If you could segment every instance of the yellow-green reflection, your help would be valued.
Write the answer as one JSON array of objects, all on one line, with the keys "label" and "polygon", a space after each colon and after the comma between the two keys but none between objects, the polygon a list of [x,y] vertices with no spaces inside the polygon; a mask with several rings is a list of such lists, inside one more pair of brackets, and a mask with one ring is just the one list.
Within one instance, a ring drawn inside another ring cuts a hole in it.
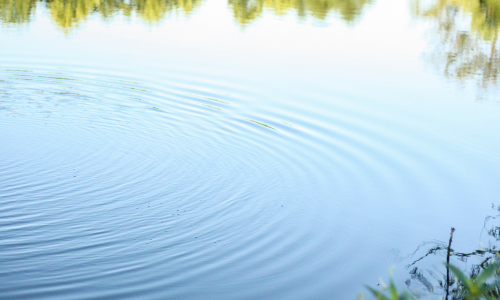
[{"label": "yellow-green reflection", "polygon": [[372,0],[229,0],[229,4],[233,11],[235,19],[241,24],[247,24],[261,16],[262,12],[265,10],[273,11],[276,15],[283,15],[295,11],[299,18],[303,18],[307,16],[311,16],[317,19],[323,20],[332,12],[338,14],[346,23],[351,24],[359,18],[366,5],[375,2]]},{"label": "yellow-green reflection", "polygon": [[497,49],[498,33],[500,26],[500,0],[438,0],[429,8],[421,10],[419,1],[414,3],[414,13],[418,16],[429,18],[437,22],[437,30],[439,42],[429,57],[431,62],[446,76],[457,80],[462,83],[470,79],[477,78],[482,87],[486,87],[497,84],[497,79],[499,72],[500,62]]},{"label": "yellow-green reflection", "polygon": [[183,11],[187,16],[200,4],[201,0],[134,0],[130,1],[116,0],[53,0],[47,3],[53,19],[61,28],[70,28],[75,26],[86,19],[92,13],[96,13],[105,19],[117,14],[122,14],[126,16],[130,16],[134,14],[145,21],[150,23],[162,20],[168,12],[177,11]]},{"label": "yellow-green reflection", "polygon": [[[202,0],[48,0],[40,2],[33,0],[0,0],[0,21],[5,24],[19,24],[29,22],[31,16],[38,3],[46,6],[54,22],[61,28],[66,31],[77,26],[88,19],[92,15],[99,15],[103,20],[118,15],[128,16],[136,16],[149,23],[153,23],[162,20],[167,13],[180,11],[188,15],[201,4]],[[241,24],[247,24],[262,15],[263,10],[271,11],[278,16],[294,12],[301,18],[310,16],[323,21],[329,14],[333,12],[350,25],[359,18],[364,8],[376,0],[229,0],[229,5],[233,11],[235,20]]]},{"label": "yellow-green reflection", "polygon": [[18,24],[27,23],[30,19],[30,17],[36,5],[36,0],[0,0],[0,20],[2,23],[13,24]]},{"label": "yellow-green reflection", "polygon": [[[58,26],[66,31],[77,26],[88,19],[91,14],[96,14],[105,19],[118,15],[130,16],[134,15],[149,23],[157,22],[163,19],[168,12],[176,12],[181,11],[188,16],[193,10],[199,6],[202,0],[134,0],[130,1],[122,0],[50,0],[42,3],[47,6],[49,12],[53,20]],[[4,23],[20,24],[28,22],[36,6],[36,0],[0,0],[0,20]]]}]

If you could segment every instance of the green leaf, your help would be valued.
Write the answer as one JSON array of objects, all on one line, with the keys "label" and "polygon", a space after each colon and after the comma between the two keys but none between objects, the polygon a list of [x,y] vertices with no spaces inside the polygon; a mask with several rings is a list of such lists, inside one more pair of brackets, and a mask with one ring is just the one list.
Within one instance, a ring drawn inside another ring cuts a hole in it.
[{"label": "green leaf", "polygon": [[446,265],[452,272],[464,285],[468,291],[472,294],[477,294],[477,290],[473,283],[461,270],[454,266],[450,264],[446,264]]},{"label": "green leaf", "polygon": [[366,288],[379,300],[392,300],[388,298],[383,295],[381,291],[379,291],[367,286]]},{"label": "green leaf", "polygon": [[497,268],[497,266],[493,264],[481,272],[474,282],[476,282],[476,286],[482,286],[494,273]]},{"label": "green leaf", "polygon": [[389,290],[391,299],[396,300],[398,299],[398,294],[399,294],[392,279],[391,279],[389,287]]}]

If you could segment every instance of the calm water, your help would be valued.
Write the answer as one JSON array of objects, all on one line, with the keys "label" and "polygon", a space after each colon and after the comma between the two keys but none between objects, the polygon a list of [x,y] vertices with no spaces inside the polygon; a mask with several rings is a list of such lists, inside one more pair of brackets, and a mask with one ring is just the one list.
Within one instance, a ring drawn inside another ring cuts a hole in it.
[{"label": "calm water", "polygon": [[366,283],[374,286],[393,264],[396,280],[401,283],[408,277],[400,258],[413,251],[423,240],[447,240],[450,226],[456,227],[455,244],[463,248],[477,248],[483,219],[500,199],[500,92],[497,80],[500,69],[497,37],[500,24],[500,1],[305,0],[301,1],[145,0],[120,1],[56,0],[48,1],[0,0],[0,299],[354,299]]}]

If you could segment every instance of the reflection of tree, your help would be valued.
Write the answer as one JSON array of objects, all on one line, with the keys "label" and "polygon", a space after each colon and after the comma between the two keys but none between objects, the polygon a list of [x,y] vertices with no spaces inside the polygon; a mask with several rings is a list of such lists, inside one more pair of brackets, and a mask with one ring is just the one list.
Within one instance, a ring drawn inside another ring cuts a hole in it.
[{"label": "reflection of tree", "polygon": [[472,78],[477,78],[483,87],[496,84],[500,68],[500,59],[497,52],[498,33],[500,26],[500,0],[438,0],[431,8],[422,10],[416,5],[416,14],[425,17],[437,20],[440,41],[435,50],[431,55],[431,59],[445,76],[463,82]]},{"label": "reflection of tree", "polygon": [[[57,25],[66,31],[77,26],[88,19],[92,15],[98,15],[104,19],[119,15],[130,16],[134,15],[149,23],[160,21],[169,12],[175,12],[182,11],[186,16],[199,6],[202,0],[43,0],[47,7],[52,18]],[[232,9],[235,19],[241,24],[246,24],[261,16],[264,10],[268,10],[277,15],[284,15],[295,11],[300,19],[309,16],[323,21],[331,13],[336,13],[348,24],[354,23],[360,16],[366,6],[376,0],[229,0],[229,5]],[[0,0],[0,22],[18,24],[28,22],[31,14],[36,6],[37,0]]]},{"label": "reflection of tree", "polygon": [[300,19],[309,15],[317,19],[323,20],[327,17],[329,13],[334,12],[338,14],[346,23],[351,24],[356,21],[363,11],[366,5],[373,3],[373,0],[229,0],[229,5],[232,7],[234,15],[237,21],[242,24],[246,24],[261,16],[264,9],[272,11],[278,15],[283,15],[295,10]]},{"label": "reflection of tree", "polygon": [[53,18],[57,25],[63,28],[70,28],[76,25],[80,22],[86,20],[90,14],[94,11],[102,12],[102,5],[101,1],[97,0],[92,1],[84,0],[75,0],[71,1],[59,0],[53,0],[48,2],[48,7]]},{"label": "reflection of tree", "polygon": [[185,14],[189,14],[200,4],[201,0],[134,0],[130,1],[118,0],[51,0],[48,5],[55,22],[60,26],[64,28],[70,28],[85,20],[91,13],[97,13],[105,19],[113,15],[121,13],[127,16],[134,14],[148,22],[157,22],[164,18],[167,12],[182,10]]},{"label": "reflection of tree", "polygon": [[4,23],[11,23],[16,24],[25,23],[29,22],[31,14],[36,6],[36,0],[28,0],[24,1],[12,0],[0,0],[0,21]]},{"label": "reflection of tree", "polygon": [[140,17],[144,20],[150,22],[154,22],[163,19],[166,13],[172,11],[177,11],[182,10],[188,16],[201,2],[201,0],[133,0],[126,8],[126,10],[131,10],[135,12]]},{"label": "reflection of tree", "polygon": [[[46,0],[46,4],[53,19],[58,26],[66,30],[75,27],[84,21],[93,14],[97,14],[104,19],[120,14],[127,16],[135,15],[148,22],[154,22],[159,21],[164,17],[166,13],[173,11],[182,11],[187,15],[191,13],[201,2],[201,0]],[[33,9],[37,0],[0,0],[0,19],[5,23],[18,23],[28,22]]]}]

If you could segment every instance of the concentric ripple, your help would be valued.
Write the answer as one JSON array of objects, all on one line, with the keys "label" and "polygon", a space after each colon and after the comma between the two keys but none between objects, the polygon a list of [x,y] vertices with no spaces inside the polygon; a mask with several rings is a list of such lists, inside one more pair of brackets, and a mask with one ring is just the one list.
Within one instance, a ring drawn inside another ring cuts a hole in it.
[{"label": "concentric ripple", "polygon": [[[338,100],[328,102],[328,95],[316,95],[323,107],[315,107],[302,100],[312,96],[295,91],[267,96],[273,104],[288,102],[286,106],[255,109],[245,87],[226,92],[223,84],[162,80],[118,74],[101,74],[84,69],[64,70],[45,68],[3,69],[0,73],[0,136],[3,145],[0,151],[0,263],[0,299],[283,299],[342,298],[356,293],[371,273],[364,270],[377,265],[373,272],[379,275],[379,267],[386,268],[386,260],[377,253],[393,246],[385,244],[400,232],[389,228],[407,228],[403,220],[419,220],[407,215],[385,221],[375,229],[369,225],[381,221],[374,211],[418,209],[417,196],[448,195],[444,186],[459,182],[467,165],[454,165],[441,159],[447,152],[434,143],[433,130],[414,132],[407,121],[386,111],[360,109]],[[425,156],[417,147],[431,152]]]}]

